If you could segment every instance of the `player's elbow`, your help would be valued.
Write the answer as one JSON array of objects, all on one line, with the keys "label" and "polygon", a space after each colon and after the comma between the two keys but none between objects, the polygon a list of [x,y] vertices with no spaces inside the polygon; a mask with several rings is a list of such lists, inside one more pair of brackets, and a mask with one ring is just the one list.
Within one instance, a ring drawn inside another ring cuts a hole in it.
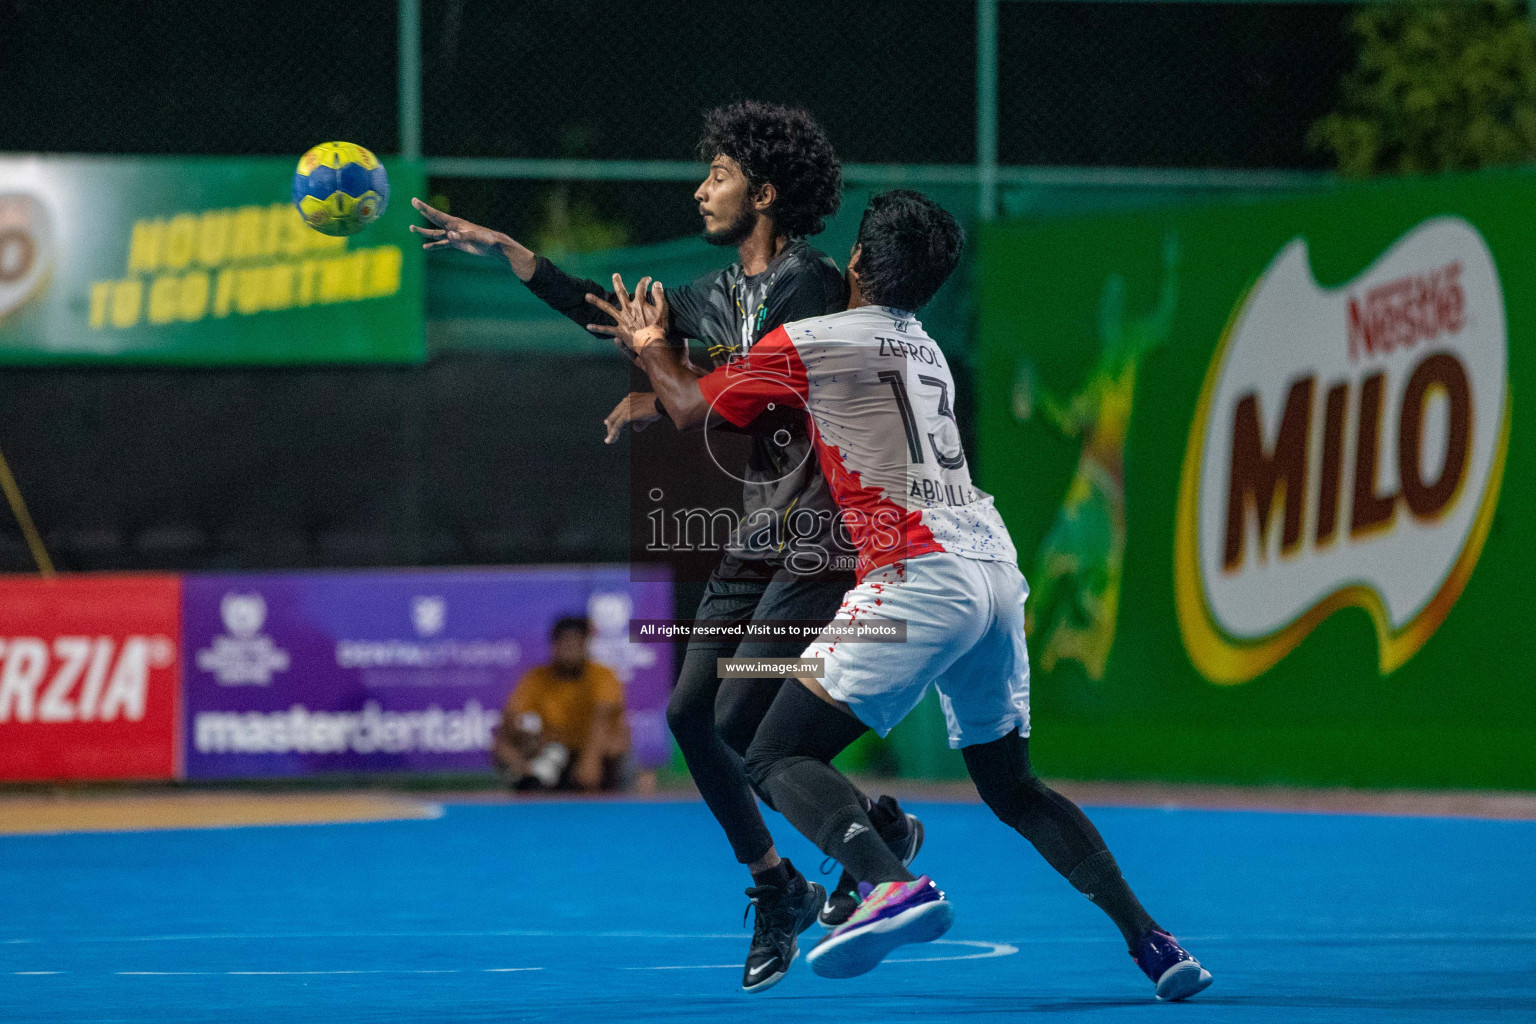
[{"label": "player's elbow", "polygon": [[708,417],[708,408],[700,396],[698,401],[686,400],[666,403],[668,414],[679,431],[689,431],[703,429]]}]

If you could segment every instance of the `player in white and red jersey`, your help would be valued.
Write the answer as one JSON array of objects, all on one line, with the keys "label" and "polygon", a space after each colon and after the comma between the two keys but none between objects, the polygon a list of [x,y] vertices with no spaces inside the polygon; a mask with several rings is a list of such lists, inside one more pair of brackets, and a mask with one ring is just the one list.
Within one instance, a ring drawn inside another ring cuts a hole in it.
[{"label": "player in white and red jersey", "polygon": [[982,797],[999,818],[1023,834],[1055,868],[1110,916],[1161,999],[1183,999],[1208,986],[1212,976],[1148,915],[1129,887],[1098,831],[1073,803],[1039,782],[1028,764],[1028,662],[1024,632],[1025,585],[1011,540],[990,496],[973,487],[953,412],[954,383],[943,354],[914,318],[957,264],[964,236],[952,216],[918,193],[900,190],[876,196],[865,213],[847,273],[851,297],[846,311],[787,324],[761,339],[748,355],[700,379],[689,373],[652,322],[665,315],[662,292],[624,302],[639,358],[667,412],[681,428],[700,426],[713,414],[742,427],[782,405],[806,411],[815,451],[859,553],[858,578],[833,625],[874,618],[905,622],[904,643],[852,642],[828,631],[804,653],[823,662],[825,674],[782,687],[746,754],[749,776],[793,825],[861,880],[859,907],[807,956],[817,974],[840,977],[865,973],[900,944],[937,939],[952,923],[952,907],[927,875],[915,879],[880,839],[853,787],[829,762],[869,728],[885,736],[936,684],[950,732]]},{"label": "player in white and red jersey", "polygon": [[868,304],[830,315],[794,322],[766,335],[748,355],[699,380],[700,392],[711,412],[740,427],[780,404],[804,409],[813,423],[813,446],[859,555],[856,577],[861,581],[873,570],[927,553],[948,552],[978,560],[1017,563],[1014,547],[990,497],[973,487],[953,411],[954,381],[942,351],[909,312]]}]

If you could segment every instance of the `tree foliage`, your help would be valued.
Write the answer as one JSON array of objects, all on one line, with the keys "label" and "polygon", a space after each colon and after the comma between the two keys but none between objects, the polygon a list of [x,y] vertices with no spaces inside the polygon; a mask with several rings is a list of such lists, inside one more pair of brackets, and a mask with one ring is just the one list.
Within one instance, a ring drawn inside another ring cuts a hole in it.
[{"label": "tree foliage", "polygon": [[578,194],[574,196],[568,183],[563,183],[553,187],[541,200],[539,217],[530,235],[535,251],[556,260],[567,255],[621,247],[629,243],[630,236],[629,226],[621,221],[604,219],[594,204]]},{"label": "tree foliage", "polygon": [[1388,173],[1412,174],[1506,166],[1536,159],[1536,45],[1524,4],[1511,1],[1402,0],[1365,6],[1352,17],[1351,30],[1360,40],[1358,64],[1343,77],[1341,108],[1316,122],[1310,134],[1311,145],[1332,154],[1342,175],[1357,177]]}]

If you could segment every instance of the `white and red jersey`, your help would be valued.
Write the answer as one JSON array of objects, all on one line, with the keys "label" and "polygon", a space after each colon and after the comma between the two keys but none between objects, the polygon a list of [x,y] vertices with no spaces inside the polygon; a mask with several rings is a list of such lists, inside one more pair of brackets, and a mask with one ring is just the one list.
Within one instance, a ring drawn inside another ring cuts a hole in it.
[{"label": "white and red jersey", "polygon": [[829,315],[790,323],[763,337],[748,353],[700,379],[699,384],[714,414],[743,429],[764,412],[785,405],[808,411],[814,448],[858,554],[858,578],[874,568],[930,552],[945,552],[980,560],[1017,563],[1016,551],[991,497],[973,486],[953,410],[955,385],[944,355],[915,319],[897,310],[871,305]]}]

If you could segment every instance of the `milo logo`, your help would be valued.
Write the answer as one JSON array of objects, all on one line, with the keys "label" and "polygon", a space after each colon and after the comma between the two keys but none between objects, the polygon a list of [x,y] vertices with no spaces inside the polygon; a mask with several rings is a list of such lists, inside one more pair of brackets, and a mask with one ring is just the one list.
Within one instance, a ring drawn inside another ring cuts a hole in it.
[{"label": "milo logo", "polygon": [[1198,670],[1215,683],[1243,683],[1273,666],[1327,616],[1348,605],[1366,609],[1376,626],[1381,672],[1391,672],[1412,657],[1442,622],[1461,593],[1487,535],[1500,486],[1509,430],[1506,321],[1502,290],[1489,249],[1475,228],[1460,218],[1440,217],[1420,223],[1353,281],[1322,289],[1312,276],[1306,241],[1295,239],[1282,250],[1237,305],[1208,370],[1184,459],[1176,523],[1175,574],[1178,617],[1186,648]]}]

